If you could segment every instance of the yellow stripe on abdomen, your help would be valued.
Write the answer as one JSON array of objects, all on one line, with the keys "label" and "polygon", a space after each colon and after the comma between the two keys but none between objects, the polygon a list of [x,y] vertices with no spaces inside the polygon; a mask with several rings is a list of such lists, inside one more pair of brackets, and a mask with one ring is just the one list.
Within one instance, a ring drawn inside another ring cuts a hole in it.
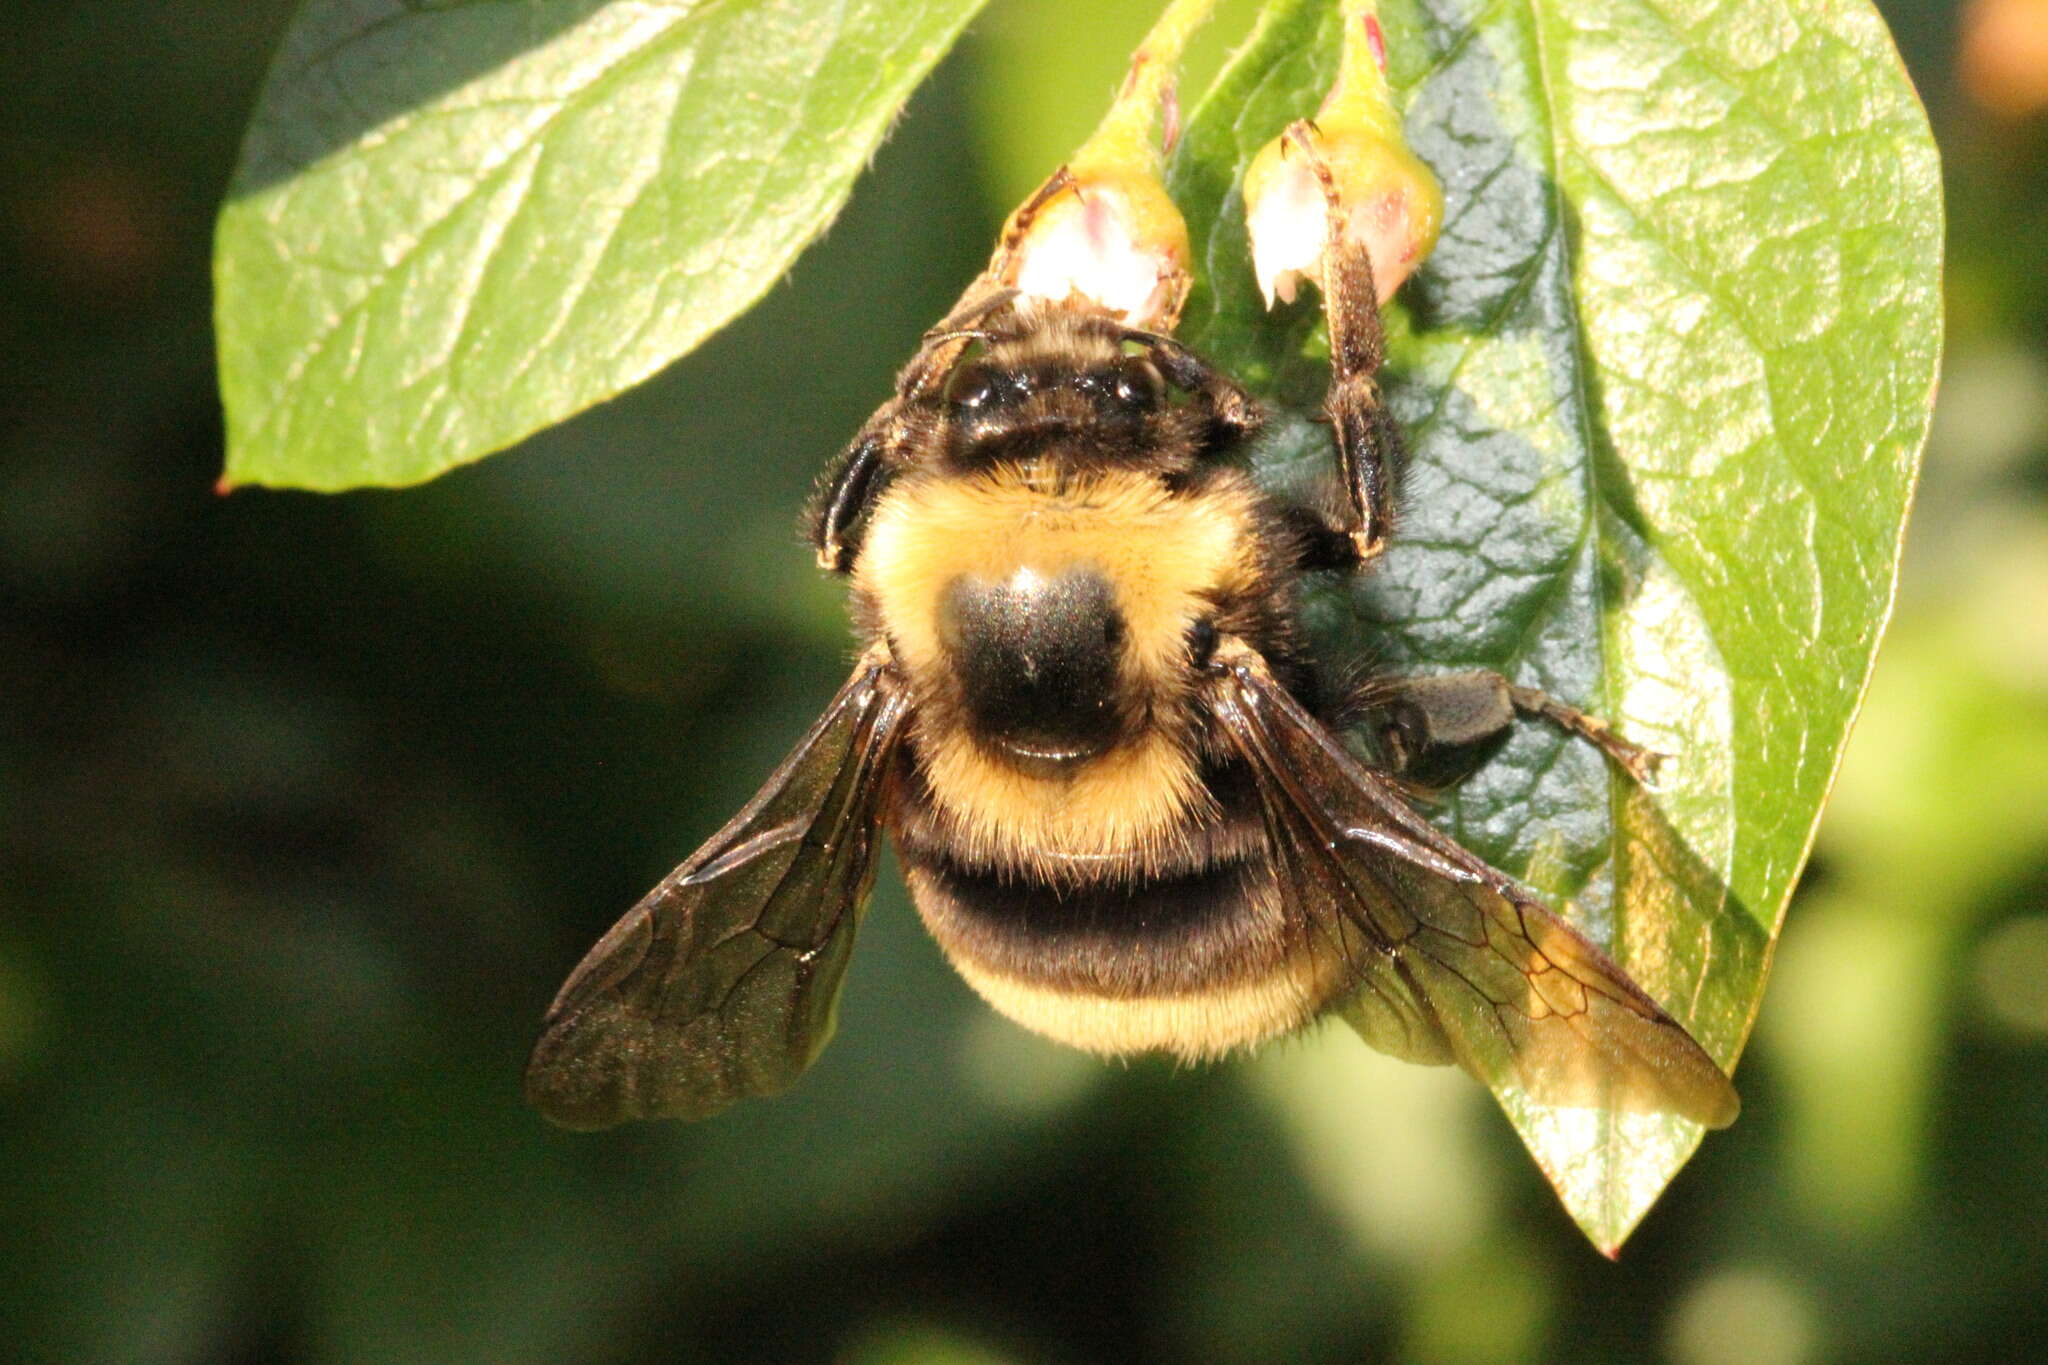
[{"label": "yellow stripe on abdomen", "polygon": [[995,1009],[1025,1028],[1071,1046],[1105,1056],[1160,1052],[1188,1061],[1209,1060],[1290,1032],[1314,1018],[1342,985],[1345,976],[1305,951],[1262,976],[1201,991],[1123,998],[1111,998],[1043,985],[994,972],[955,956],[952,965],[977,993]]}]

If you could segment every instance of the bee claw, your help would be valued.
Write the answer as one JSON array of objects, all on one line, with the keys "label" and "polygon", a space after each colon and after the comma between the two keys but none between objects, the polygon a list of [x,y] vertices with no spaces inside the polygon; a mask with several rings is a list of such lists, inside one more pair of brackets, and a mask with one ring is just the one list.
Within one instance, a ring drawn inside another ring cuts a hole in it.
[{"label": "bee claw", "polygon": [[1637,784],[1646,788],[1656,788],[1664,764],[1673,761],[1674,756],[1662,752],[1626,745],[1631,752],[1625,755],[1616,752],[1615,757]]}]

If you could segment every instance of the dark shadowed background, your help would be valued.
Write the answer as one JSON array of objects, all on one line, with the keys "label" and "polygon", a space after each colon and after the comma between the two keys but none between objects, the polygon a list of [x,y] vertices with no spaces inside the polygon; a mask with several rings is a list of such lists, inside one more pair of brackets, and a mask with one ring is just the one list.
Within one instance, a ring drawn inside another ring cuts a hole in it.
[{"label": "dark shadowed background", "polygon": [[286,0],[97,0],[78,5],[7,4],[0,68],[0,864],[0,1355],[36,1362],[1264,1361],[2014,1361],[2048,1355],[2048,373],[2048,58],[2048,3],[1886,4],[1948,159],[1951,350],[1893,635],[1782,946],[1732,1131],[1713,1137],[1615,1265],[1586,1247],[1475,1084],[1378,1059],[1338,1030],[1204,1072],[1093,1063],[997,1023],[943,967],[885,868],[831,1050],[796,1092],[699,1126],[555,1133],[519,1103],[517,1077],[543,1006],[581,951],[741,802],[833,691],[849,654],[837,589],[816,576],[792,526],[807,485],[981,259],[1001,212],[1086,132],[1151,6],[1000,4],[917,100],[840,223],[763,306],[646,388],[492,461],[403,494],[214,496],[221,440],[208,328],[208,232]]}]

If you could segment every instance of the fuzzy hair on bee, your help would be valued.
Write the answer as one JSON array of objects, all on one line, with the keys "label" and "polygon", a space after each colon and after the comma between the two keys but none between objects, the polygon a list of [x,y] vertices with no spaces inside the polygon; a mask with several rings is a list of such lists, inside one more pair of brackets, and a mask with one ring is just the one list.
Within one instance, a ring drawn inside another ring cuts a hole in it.
[{"label": "fuzzy hair on bee", "polygon": [[1214,1055],[1304,1022],[1326,993],[1259,867],[1254,812],[1194,699],[1205,657],[1224,636],[1256,640],[1265,656],[1300,678],[1290,593],[1300,552],[1296,530],[1227,457],[1252,430],[1199,401],[1169,402],[1165,381],[1149,357],[1128,355],[1117,329],[1082,315],[1015,311],[982,323],[983,355],[952,375],[945,400],[956,417],[885,476],[862,526],[852,574],[856,626],[890,652],[914,701],[901,776],[885,808],[920,913],[957,968],[995,1006],[1036,1030],[1100,1053],[1162,1049],[1189,1058]]},{"label": "fuzzy hair on bee", "polygon": [[[1547,1103],[1668,1112],[1719,1126],[1737,1107],[1727,1076],[1624,972],[1524,889],[1437,831],[1407,801],[1409,771],[1444,753],[1468,763],[1524,713],[1567,725],[1627,764],[1641,756],[1594,720],[1490,674],[1361,686],[1309,656],[1296,621],[1303,575],[1363,570],[1384,540],[1397,437],[1370,381],[1380,350],[1368,263],[1350,262],[1362,285],[1327,294],[1335,362],[1327,407],[1345,486],[1336,510],[1283,504],[1254,483],[1241,458],[1264,413],[1246,390],[1177,341],[1074,304],[1026,300],[986,277],[922,343],[890,397],[826,473],[806,522],[823,567],[847,577],[860,663],[822,717],[748,807],[632,910],[583,960],[554,1002],[527,1074],[527,1095],[551,1120],[587,1128],[639,1117],[697,1117],[792,1084],[824,1047],[882,835],[895,844],[917,912],[955,969],[992,1007],[1026,1027],[1095,1054],[1216,1058],[1341,1012],[1377,1047],[1413,1061],[1452,1064]],[[1339,736],[1358,713],[1373,715],[1391,769],[1365,764]]]}]

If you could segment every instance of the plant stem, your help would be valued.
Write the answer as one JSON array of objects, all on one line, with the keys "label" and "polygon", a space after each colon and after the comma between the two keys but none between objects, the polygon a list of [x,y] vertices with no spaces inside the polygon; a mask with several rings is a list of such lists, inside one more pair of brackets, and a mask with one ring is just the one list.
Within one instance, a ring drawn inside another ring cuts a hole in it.
[{"label": "plant stem", "polygon": [[1377,14],[1377,0],[1340,0],[1339,8],[1343,18],[1340,62],[1337,77],[1322,107],[1321,115],[1338,115],[1370,126],[1388,138],[1399,138],[1401,126],[1387,78],[1384,40]]},{"label": "plant stem", "polygon": [[[1179,134],[1174,89],[1182,56],[1190,37],[1211,16],[1216,0],[1171,0],[1134,52],[1123,85],[1101,122],[1068,162],[1077,175],[1098,167],[1142,165],[1156,169],[1162,166],[1166,148]],[[1165,114],[1165,137],[1154,135],[1163,110]]]}]

